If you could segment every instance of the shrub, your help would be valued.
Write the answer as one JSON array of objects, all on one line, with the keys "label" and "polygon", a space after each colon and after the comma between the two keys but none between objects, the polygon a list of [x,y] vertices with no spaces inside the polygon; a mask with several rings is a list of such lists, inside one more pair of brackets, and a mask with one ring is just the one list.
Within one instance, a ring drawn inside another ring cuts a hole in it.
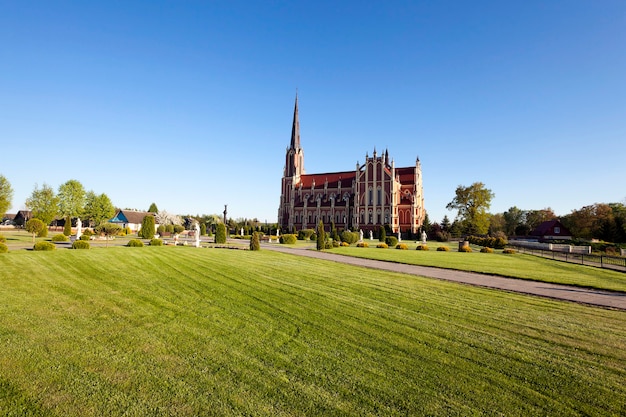
[{"label": "shrub", "polygon": [[65,242],[69,241],[69,239],[66,235],[62,234],[56,234],[50,239],[54,242]]},{"label": "shrub", "polygon": [[155,228],[155,217],[152,215],[147,215],[143,217],[141,228],[138,233],[138,236],[146,239],[150,239],[154,238],[156,226]]},{"label": "shrub", "polygon": [[339,247],[341,243],[339,240],[332,240],[332,247],[335,248]]},{"label": "shrub", "polygon": [[63,234],[67,236],[69,236],[72,234],[71,227],[71,219],[68,215],[68,217],[66,217],[65,221]]},{"label": "shrub", "polygon": [[485,247],[481,248],[480,252],[483,253],[492,253],[494,252],[492,248],[488,247]]},{"label": "shrub", "polygon": [[472,251],[471,247],[469,246],[463,246],[459,248],[459,252],[471,253]]},{"label": "shrub", "polygon": [[45,241],[40,241],[42,242],[38,242],[34,245],[33,250],[38,251],[51,251],[56,249],[55,245],[53,243]]},{"label": "shrub", "polygon": [[84,234],[80,236],[79,240],[84,241],[89,241],[90,239],[90,235]]},{"label": "shrub", "polygon": [[7,253],[8,251],[8,246],[4,243],[0,242],[0,253]]},{"label": "shrub", "polygon": [[294,234],[285,234],[280,236],[279,241],[282,244],[295,244],[297,240],[297,236]]},{"label": "shrub", "polygon": [[143,247],[144,245],[142,241],[138,239],[131,239],[127,244],[128,247]]},{"label": "shrub", "polygon": [[158,238],[154,238],[150,240],[150,246],[162,246],[163,244],[163,240]]},{"label": "shrub", "polygon": [[358,241],[360,237],[359,233],[355,232],[347,231],[343,231],[340,236],[342,242],[345,242],[349,244],[353,244],[357,242]]},{"label": "shrub", "polygon": [[2,235],[0,235],[0,243],[5,243],[6,241],[6,237],[5,237]]},{"label": "shrub", "polygon": [[385,240],[385,242],[388,246],[389,247],[395,247],[398,243],[398,239],[394,236],[387,236]]},{"label": "shrub", "polygon": [[174,233],[174,226],[173,224],[169,224],[165,226],[165,232],[172,234]]},{"label": "shrub", "polygon": [[215,243],[218,244],[225,244],[226,242],[226,228],[224,224],[222,223],[218,223],[216,227],[215,239]]},{"label": "shrub", "polygon": [[260,249],[260,242],[259,233],[254,231],[250,239],[250,244],[249,249],[252,251],[259,251]]},{"label": "shrub", "polygon": [[41,237],[44,238],[48,236],[48,228],[46,227],[39,232],[38,231],[37,237]]},{"label": "shrub", "polygon": [[435,235],[435,239],[439,242],[448,242],[450,239],[450,233],[446,231],[437,231]]},{"label": "shrub", "polygon": [[343,247],[347,247],[351,245],[350,244],[346,242],[341,242],[341,244],[339,244]]},{"label": "shrub", "polygon": [[87,238],[87,240],[89,240],[88,238],[95,234],[94,233],[91,229],[86,229],[82,232],[81,237],[86,236]]},{"label": "shrub", "polygon": [[174,233],[178,234],[182,233],[185,229],[182,225],[174,225]]},{"label": "shrub", "polygon": [[368,248],[369,246],[367,242],[366,242],[360,242],[356,245],[357,247]]},{"label": "shrub", "polygon": [[166,228],[164,224],[163,226],[162,224],[157,227],[157,233],[162,236],[165,231],[166,233]]},{"label": "shrub", "polygon": [[90,249],[90,245],[88,241],[82,240],[75,240],[72,245],[72,249]]},{"label": "shrub", "polygon": [[515,250],[513,249],[504,249],[503,252],[503,254],[515,254]]},{"label": "shrub", "polygon": [[380,248],[387,249],[388,247],[389,246],[385,243],[382,242],[377,244],[376,248]]},{"label": "shrub", "polygon": [[315,233],[315,230],[311,229],[303,229],[298,232],[298,240],[311,240],[311,236]]},{"label": "shrub", "polygon": [[384,226],[380,226],[379,229],[379,241],[381,242],[385,242],[386,240],[386,231]]},{"label": "shrub", "polygon": [[429,247],[425,244],[421,244],[416,247],[416,250],[425,251],[429,251]]},{"label": "shrub", "polygon": [[439,246],[437,249],[437,251],[448,251],[450,250],[449,247],[445,246]]},{"label": "shrub", "polygon": [[132,234],[132,231],[130,227],[128,226],[126,226],[123,231],[125,235],[129,235]]},{"label": "shrub", "polygon": [[408,250],[408,245],[404,243],[400,243],[394,248],[401,250]]}]

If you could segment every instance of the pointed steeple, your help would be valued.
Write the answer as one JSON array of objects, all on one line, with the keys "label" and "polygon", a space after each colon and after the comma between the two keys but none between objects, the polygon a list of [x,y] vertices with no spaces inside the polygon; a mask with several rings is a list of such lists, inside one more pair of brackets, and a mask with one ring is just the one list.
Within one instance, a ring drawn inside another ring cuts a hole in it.
[{"label": "pointed steeple", "polygon": [[293,149],[300,149],[300,131],[299,126],[298,103],[298,96],[296,92],[296,94],[293,119],[292,128],[290,148]]}]

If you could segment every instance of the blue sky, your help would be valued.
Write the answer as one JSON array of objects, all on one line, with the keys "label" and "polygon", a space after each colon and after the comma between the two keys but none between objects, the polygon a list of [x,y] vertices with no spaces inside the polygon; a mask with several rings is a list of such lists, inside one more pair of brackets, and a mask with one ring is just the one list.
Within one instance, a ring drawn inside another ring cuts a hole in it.
[{"label": "blue sky", "polygon": [[525,210],[551,207],[559,216],[595,202],[623,202],[626,198],[626,1],[538,1],[240,2],[184,1],[30,2],[0,1],[0,171],[14,187],[13,212],[21,209],[37,183],[54,187],[75,178],[88,190],[107,194],[116,206],[146,210],[153,201],[160,209],[179,214],[219,214],[228,203],[230,216],[276,221],[285,151],[289,143],[295,93],[299,96],[301,136],[307,173],[351,170],[372,151],[388,149],[397,166],[411,166],[419,156],[422,164],[426,208],[432,221],[457,214],[445,209],[457,186],[481,181],[496,194],[490,212],[504,212],[513,205]]}]

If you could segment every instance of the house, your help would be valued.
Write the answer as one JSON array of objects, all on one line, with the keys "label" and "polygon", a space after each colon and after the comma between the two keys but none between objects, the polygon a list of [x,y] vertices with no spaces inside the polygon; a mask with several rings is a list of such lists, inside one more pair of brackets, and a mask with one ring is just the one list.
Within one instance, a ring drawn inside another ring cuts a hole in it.
[{"label": "house", "polygon": [[572,238],[571,232],[557,219],[548,221],[542,223],[530,232],[530,237],[531,236],[541,241],[548,240],[571,240]]},{"label": "house", "polygon": [[149,216],[154,216],[156,213],[139,211],[127,210],[121,210],[121,209],[116,212],[115,216],[108,222],[118,224],[123,228],[128,227],[134,233],[138,232],[141,227],[144,217]]},{"label": "house", "polygon": [[13,223],[17,226],[23,227],[26,223],[26,222],[32,218],[32,212],[29,210],[21,210],[16,213],[16,214],[13,220]]},{"label": "house", "polygon": [[14,225],[14,220],[16,216],[16,214],[14,214],[6,213],[2,219],[2,221],[0,224],[1,225],[6,226],[10,226]]}]

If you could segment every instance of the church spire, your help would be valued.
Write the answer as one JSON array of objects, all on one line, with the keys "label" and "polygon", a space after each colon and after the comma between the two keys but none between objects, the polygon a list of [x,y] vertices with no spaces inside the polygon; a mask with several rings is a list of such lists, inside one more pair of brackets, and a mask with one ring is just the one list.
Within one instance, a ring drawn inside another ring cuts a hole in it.
[{"label": "church spire", "polygon": [[298,96],[296,92],[293,120],[291,138],[290,149],[300,149],[300,131],[299,126],[298,103]]}]

